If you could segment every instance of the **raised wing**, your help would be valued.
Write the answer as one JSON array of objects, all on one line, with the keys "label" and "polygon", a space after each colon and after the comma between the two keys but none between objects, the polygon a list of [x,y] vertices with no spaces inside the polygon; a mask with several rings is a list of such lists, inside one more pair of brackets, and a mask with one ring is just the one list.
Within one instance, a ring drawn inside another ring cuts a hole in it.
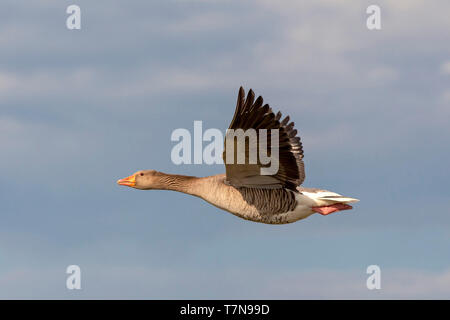
[{"label": "raised wing", "polygon": [[[281,122],[281,113],[274,114],[268,104],[263,105],[263,98],[260,96],[255,100],[254,92],[250,89],[246,99],[244,89],[241,87],[239,91],[235,113],[229,128],[234,130],[241,129],[245,131],[252,128],[256,133],[259,153],[260,129],[267,129],[267,139],[262,139],[265,144],[267,140],[267,152],[271,157],[271,139],[274,129],[278,129],[279,163],[277,172],[272,174],[262,174],[261,169],[270,167],[270,164],[262,164],[259,155],[256,162],[250,163],[250,138],[246,139],[245,148],[245,162],[240,164],[237,160],[239,151],[237,139],[233,138],[233,143],[229,143],[234,150],[227,150],[227,142],[225,142],[223,157],[226,168],[226,183],[236,187],[261,188],[271,189],[276,188],[287,188],[295,191],[297,187],[304,181],[305,176],[304,172],[303,151],[301,142],[294,127],[294,123],[289,121],[289,116],[285,117]],[[234,157],[231,161],[227,161],[227,152],[231,152]]]}]

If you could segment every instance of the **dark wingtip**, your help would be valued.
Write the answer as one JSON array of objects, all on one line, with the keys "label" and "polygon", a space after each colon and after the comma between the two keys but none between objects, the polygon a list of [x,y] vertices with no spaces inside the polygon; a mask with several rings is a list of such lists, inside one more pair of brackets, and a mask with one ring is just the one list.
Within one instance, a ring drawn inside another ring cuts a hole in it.
[{"label": "dark wingtip", "polygon": [[246,106],[249,107],[253,105],[255,97],[255,95],[252,89],[251,88],[248,92],[246,100]]},{"label": "dark wingtip", "polygon": [[282,127],[283,125],[283,127],[287,125],[290,119],[289,115],[287,116],[282,120],[281,125]]},{"label": "dark wingtip", "polygon": [[245,91],[243,87],[241,86],[240,86],[238,94],[238,97],[242,97],[242,99],[245,95]]}]

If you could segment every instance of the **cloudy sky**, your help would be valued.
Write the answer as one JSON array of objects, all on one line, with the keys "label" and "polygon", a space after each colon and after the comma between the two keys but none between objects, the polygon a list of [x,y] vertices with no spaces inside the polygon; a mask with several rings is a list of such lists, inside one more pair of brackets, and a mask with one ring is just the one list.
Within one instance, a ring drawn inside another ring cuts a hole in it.
[{"label": "cloudy sky", "polygon": [[[3,0],[0,7],[0,298],[222,298],[292,298],[450,298],[450,203],[448,181],[450,177],[450,26],[448,1],[338,1],[334,0],[284,1],[201,1],[197,0],[147,1],[75,1],[81,7],[81,30],[66,29],[66,8],[74,1],[31,1]],[[188,195],[159,191],[139,191],[117,186],[116,180],[143,168],[199,176],[224,172],[220,165],[174,165],[170,159],[172,130],[179,128],[192,130],[194,120],[202,120],[204,128],[226,129],[233,114],[237,92],[240,85],[262,95],[272,107],[292,116],[303,140],[307,177],[304,186],[326,188],[361,200],[353,210],[326,216],[316,215],[293,224],[277,226],[244,221]],[[66,290],[66,267],[73,264],[81,266],[82,290]],[[376,263],[382,271],[381,290],[366,289],[366,267]],[[381,31],[368,31],[366,8],[372,3],[381,6]]]}]

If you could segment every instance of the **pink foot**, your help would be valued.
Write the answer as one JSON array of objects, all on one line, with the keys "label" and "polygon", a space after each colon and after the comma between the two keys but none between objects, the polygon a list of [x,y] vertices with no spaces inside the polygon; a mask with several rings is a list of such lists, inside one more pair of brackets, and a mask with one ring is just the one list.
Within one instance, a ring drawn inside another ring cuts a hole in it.
[{"label": "pink foot", "polygon": [[352,206],[346,204],[338,203],[339,204],[335,204],[328,206],[312,207],[312,210],[323,215],[327,215],[337,211],[346,210],[352,209]]}]

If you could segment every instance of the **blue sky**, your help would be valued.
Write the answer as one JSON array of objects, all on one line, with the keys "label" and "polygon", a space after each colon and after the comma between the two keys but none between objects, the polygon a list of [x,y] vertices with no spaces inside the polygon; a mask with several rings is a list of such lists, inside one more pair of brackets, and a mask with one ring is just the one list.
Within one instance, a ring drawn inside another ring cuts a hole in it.
[{"label": "blue sky", "polygon": [[[94,1],[77,1],[82,13],[81,30],[67,30],[65,10],[72,1],[4,1],[0,3],[0,298],[276,298],[450,298],[450,220],[448,188],[450,153],[450,26],[448,1],[340,1]],[[193,129],[193,120],[203,120],[203,128],[227,128],[233,114],[237,92],[240,85],[262,95],[272,107],[290,115],[300,133],[305,150],[306,186],[320,187],[361,199],[353,210],[324,217],[317,215],[290,225],[274,226],[244,221],[187,195],[158,191],[138,191],[116,186],[115,181],[142,168],[198,176],[223,173],[223,166],[173,165],[170,159],[172,130],[179,128]],[[67,265],[78,264],[82,271],[82,291],[68,291],[65,286]],[[366,7],[372,3],[381,6],[382,30],[370,32],[366,27]],[[366,268],[373,263],[382,267],[382,290],[369,291],[366,287]]]}]

